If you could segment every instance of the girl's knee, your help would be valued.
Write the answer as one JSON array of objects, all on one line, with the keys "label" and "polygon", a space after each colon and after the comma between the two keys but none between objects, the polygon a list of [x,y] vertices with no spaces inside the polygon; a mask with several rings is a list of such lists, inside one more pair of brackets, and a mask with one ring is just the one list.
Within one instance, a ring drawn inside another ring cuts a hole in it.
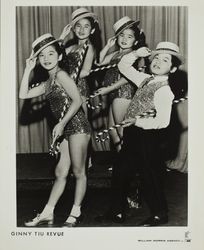
[{"label": "girl's knee", "polygon": [[61,168],[57,167],[55,171],[55,177],[58,179],[63,179],[67,178],[68,172],[68,168]]},{"label": "girl's knee", "polygon": [[73,167],[73,173],[76,179],[85,178],[86,178],[85,167],[85,165],[83,168],[79,168]]}]

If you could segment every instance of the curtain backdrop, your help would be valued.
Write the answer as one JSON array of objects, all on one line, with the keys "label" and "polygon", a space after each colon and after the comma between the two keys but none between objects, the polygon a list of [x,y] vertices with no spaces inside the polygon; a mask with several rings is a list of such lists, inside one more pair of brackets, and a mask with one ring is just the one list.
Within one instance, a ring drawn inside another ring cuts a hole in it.
[{"label": "curtain backdrop", "polygon": [[[36,38],[44,33],[52,33],[57,39],[62,31],[63,27],[71,21],[71,13],[76,9],[83,6],[45,6],[39,7],[17,7],[16,11],[16,97],[17,117],[16,121],[17,127],[17,153],[24,153],[47,152],[50,142],[50,126],[49,111],[46,106],[42,97],[24,101],[18,98],[19,88],[25,65],[25,61],[29,56],[31,52],[31,44]],[[84,6],[88,9],[98,15],[100,29],[101,31],[102,46],[104,46],[108,38],[114,35],[112,27],[116,21],[126,15],[135,20],[140,20],[140,27],[145,33],[148,46],[153,50],[158,42],[167,40],[175,43],[179,45],[181,52],[185,57],[185,62],[183,69],[187,71],[187,51],[188,47],[187,40],[187,7],[183,6],[107,6]],[[92,124],[95,130],[105,127],[107,121],[106,114],[102,115],[97,111],[93,116],[94,118]],[[94,150],[109,150],[109,141],[99,144],[94,141],[94,134],[92,140]],[[187,111],[180,115],[186,117],[180,117],[187,122]],[[184,127],[188,126],[185,123]]]}]

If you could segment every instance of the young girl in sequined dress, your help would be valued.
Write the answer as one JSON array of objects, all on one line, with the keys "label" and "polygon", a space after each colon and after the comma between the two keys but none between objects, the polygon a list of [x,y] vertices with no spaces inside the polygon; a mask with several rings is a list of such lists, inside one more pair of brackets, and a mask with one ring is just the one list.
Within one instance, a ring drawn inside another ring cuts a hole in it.
[{"label": "young girl in sequined dress", "polygon": [[[76,179],[76,183],[74,200],[74,204],[64,226],[69,227],[75,226],[80,222],[81,216],[81,205],[86,191],[87,181],[85,169],[85,162],[87,153],[87,149],[90,138],[90,126],[81,107],[82,101],[79,92],[75,83],[67,73],[58,66],[62,58],[62,51],[56,39],[50,34],[44,34],[35,40],[32,45],[33,51],[30,57],[26,61],[26,65],[20,88],[19,98],[23,99],[32,98],[44,95],[49,102],[53,114],[58,121],[54,128],[52,133],[53,139],[53,144],[57,140],[61,140],[59,151],[60,151],[60,157],[55,170],[56,179],[52,188],[50,196],[46,205],[41,213],[31,221],[25,222],[25,226],[33,227],[42,224],[52,224],[54,219],[54,209],[56,204],[63,193],[66,184],[66,180],[71,164],[74,176]],[[29,78],[36,65],[37,60],[41,67],[48,72],[48,80],[43,82],[39,85],[31,89],[29,87]]]},{"label": "young girl in sequined dress", "polygon": [[[85,8],[79,8],[72,13],[72,19],[71,24],[69,24],[64,28],[62,33],[60,37],[65,48],[66,55],[65,60],[66,70],[70,75],[72,77],[75,69],[80,59],[80,55],[86,42],[88,44],[88,48],[84,58],[83,64],[78,78],[76,82],[83,101],[82,105],[86,115],[87,115],[87,111],[86,100],[90,94],[88,83],[86,78],[90,73],[94,59],[96,58],[96,46],[94,46],[97,42],[98,38],[98,34],[96,34],[99,30],[97,19],[97,17],[94,13],[90,12]],[[70,40],[66,40],[69,38],[68,36],[71,30],[73,31],[74,35],[74,39],[71,40],[72,44],[70,46]]]},{"label": "young girl in sequined dress", "polygon": [[[145,46],[145,38],[144,34],[138,27],[139,21],[135,21],[131,20],[127,15],[117,21],[113,26],[115,32],[115,36],[109,39],[106,45],[100,53],[100,58],[99,65],[114,64],[118,64],[122,57],[126,54],[132,51],[133,49]],[[110,103],[108,125],[109,127],[119,123],[123,120],[125,114],[131,100],[136,90],[136,86],[123,77],[120,73],[117,67],[108,69],[106,73],[104,79],[104,86],[96,91],[96,95],[97,94],[105,95],[109,93],[109,101]],[[122,128],[111,131],[110,135],[117,151],[119,151],[121,147],[122,135]],[[118,50],[108,54],[109,49],[117,42]],[[140,68],[144,66],[144,59],[140,59],[142,60],[138,60],[136,67],[140,67]]]}]

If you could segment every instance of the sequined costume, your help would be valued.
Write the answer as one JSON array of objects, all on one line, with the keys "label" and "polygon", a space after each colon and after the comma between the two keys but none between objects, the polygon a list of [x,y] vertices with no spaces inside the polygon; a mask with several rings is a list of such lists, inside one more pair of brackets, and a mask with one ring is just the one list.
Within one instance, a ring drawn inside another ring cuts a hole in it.
[{"label": "sequined costume", "polygon": [[[113,99],[118,98],[122,98],[129,99],[131,100],[135,93],[136,89],[137,89],[135,85],[129,82],[123,85],[119,88],[113,91],[109,94],[109,97],[110,101],[113,101]],[[104,85],[105,87],[110,86],[117,82],[122,76],[119,71],[117,67],[113,67],[115,68],[110,68],[106,73],[104,79]],[[112,59],[110,63],[111,64],[118,64],[121,58],[124,54],[120,55],[117,53]]]},{"label": "sequined costume", "polygon": [[148,112],[153,109],[155,108],[154,105],[154,95],[157,90],[163,86],[169,85],[167,81],[163,81],[161,82],[156,82],[149,84],[144,84],[146,85],[141,84],[141,87],[139,87],[134,96],[127,110],[127,112],[125,118],[125,119],[134,118],[135,118],[135,116],[143,114],[144,112]]},{"label": "sequined costume", "polygon": [[[76,50],[76,51],[68,53],[65,58],[64,61],[65,69],[70,76],[72,76],[71,75],[77,66],[77,64],[80,59],[79,50]],[[77,84],[76,82],[78,88],[81,95],[88,98],[90,94],[90,93],[87,81],[85,78],[78,78]]]},{"label": "sequined costume", "polygon": [[[68,99],[67,110],[68,110],[70,106],[72,101],[71,99],[63,87],[56,83],[56,80],[51,83],[46,82],[45,85],[45,95],[47,99],[49,102],[51,110],[55,118],[59,121],[65,102],[66,98]],[[64,129],[64,133],[63,135],[66,140],[69,136],[75,134],[90,134],[91,131],[89,123],[81,107],[78,111],[67,124]]]}]

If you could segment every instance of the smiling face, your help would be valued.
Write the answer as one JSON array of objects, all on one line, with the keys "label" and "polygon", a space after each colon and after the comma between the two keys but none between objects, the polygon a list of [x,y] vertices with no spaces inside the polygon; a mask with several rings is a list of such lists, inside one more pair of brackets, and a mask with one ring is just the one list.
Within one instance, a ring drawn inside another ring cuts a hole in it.
[{"label": "smiling face", "polygon": [[54,46],[50,45],[49,46],[43,49],[38,56],[39,60],[40,63],[42,67],[49,71],[56,68],[58,65],[59,56]]},{"label": "smiling face", "polygon": [[164,53],[155,55],[150,65],[150,69],[152,74],[157,75],[167,75],[171,72],[172,64],[172,56],[169,54],[162,54]]},{"label": "smiling face", "polygon": [[82,40],[86,39],[90,36],[92,29],[92,28],[91,24],[89,20],[85,18],[80,19],[75,25],[74,28],[74,32],[78,38],[78,39]]},{"label": "smiling face", "polygon": [[131,29],[126,29],[122,31],[118,36],[118,44],[121,49],[128,49],[132,48],[136,40],[135,38],[134,31]]}]

